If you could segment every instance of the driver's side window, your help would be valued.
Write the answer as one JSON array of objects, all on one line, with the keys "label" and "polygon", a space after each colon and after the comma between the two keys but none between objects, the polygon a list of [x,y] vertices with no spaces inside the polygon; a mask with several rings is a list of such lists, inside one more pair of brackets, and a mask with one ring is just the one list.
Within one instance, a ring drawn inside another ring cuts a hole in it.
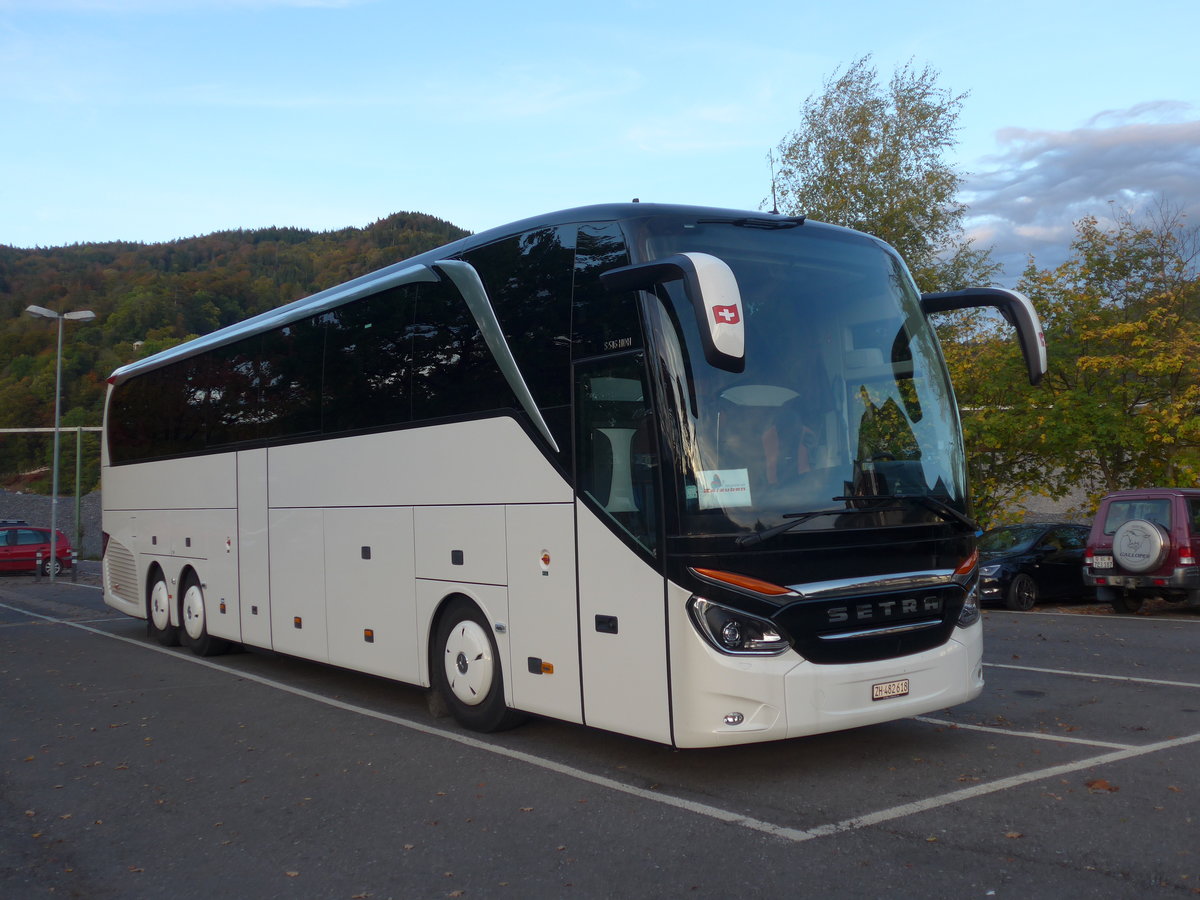
[{"label": "driver's side window", "polygon": [[602,357],[578,363],[575,371],[577,423],[577,490],[592,506],[605,514],[626,534],[653,554],[657,545],[657,482],[658,452],[656,431],[644,380],[644,355],[641,351],[612,357]]}]

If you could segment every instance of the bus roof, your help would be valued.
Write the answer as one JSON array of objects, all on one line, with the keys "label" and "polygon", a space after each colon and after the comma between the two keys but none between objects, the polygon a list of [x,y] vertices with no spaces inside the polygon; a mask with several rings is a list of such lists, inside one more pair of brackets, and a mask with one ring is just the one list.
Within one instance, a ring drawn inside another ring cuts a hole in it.
[{"label": "bus roof", "polygon": [[[110,384],[118,384],[135,375],[192,357],[210,349],[232,343],[335,308],[353,300],[410,280],[425,267],[503,238],[538,228],[580,223],[643,219],[658,216],[695,216],[731,220],[756,220],[765,223],[783,219],[775,213],[671,204],[635,203],[602,204],[566,209],[498,226],[438,247],[257,315],[118,368],[107,378]],[[810,221],[809,227],[846,229]]]}]

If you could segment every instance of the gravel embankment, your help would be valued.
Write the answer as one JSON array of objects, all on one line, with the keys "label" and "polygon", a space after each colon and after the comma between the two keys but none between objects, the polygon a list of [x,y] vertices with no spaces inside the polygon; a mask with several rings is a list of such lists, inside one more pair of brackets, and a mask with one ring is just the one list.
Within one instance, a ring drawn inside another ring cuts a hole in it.
[{"label": "gravel embankment", "polygon": [[[34,526],[49,527],[51,519],[51,497],[43,495],[8,491],[0,489],[0,520],[9,519],[23,520]],[[98,491],[81,497],[82,545],[76,548],[82,558],[99,558],[102,539],[101,512],[101,495]],[[75,499],[73,495],[60,497],[57,506],[57,528],[71,540],[73,547],[76,543]]]}]

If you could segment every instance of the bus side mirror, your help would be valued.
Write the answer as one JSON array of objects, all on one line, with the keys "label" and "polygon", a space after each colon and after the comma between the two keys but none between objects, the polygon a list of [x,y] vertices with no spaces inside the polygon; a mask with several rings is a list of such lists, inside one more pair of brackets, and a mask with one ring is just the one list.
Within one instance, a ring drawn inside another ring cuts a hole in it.
[{"label": "bus side mirror", "polygon": [[686,252],[651,261],[613,269],[601,274],[600,279],[605,289],[613,293],[634,290],[652,290],[656,284],[682,279],[685,293],[692,302],[707,362],[715,367],[737,373],[744,371],[745,350],[744,317],[739,288],[733,272],[723,260],[706,253]]},{"label": "bus side mirror", "polygon": [[1048,369],[1045,338],[1040,320],[1030,300],[1019,292],[998,288],[971,288],[966,290],[938,293],[926,293],[921,295],[921,305],[926,314],[973,307],[989,306],[996,308],[1017,331],[1019,343],[1027,366],[1030,384],[1037,385]]}]

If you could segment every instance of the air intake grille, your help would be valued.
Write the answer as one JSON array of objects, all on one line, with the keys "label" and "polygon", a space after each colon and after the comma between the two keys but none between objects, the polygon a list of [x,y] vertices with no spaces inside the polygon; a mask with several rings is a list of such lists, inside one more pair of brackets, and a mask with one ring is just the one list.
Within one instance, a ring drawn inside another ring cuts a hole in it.
[{"label": "air intake grille", "polygon": [[135,559],[131,551],[120,543],[110,540],[107,546],[103,562],[104,583],[108,592],[127,602],[137,602],[140,595],[137,582],[137,572]]}]

